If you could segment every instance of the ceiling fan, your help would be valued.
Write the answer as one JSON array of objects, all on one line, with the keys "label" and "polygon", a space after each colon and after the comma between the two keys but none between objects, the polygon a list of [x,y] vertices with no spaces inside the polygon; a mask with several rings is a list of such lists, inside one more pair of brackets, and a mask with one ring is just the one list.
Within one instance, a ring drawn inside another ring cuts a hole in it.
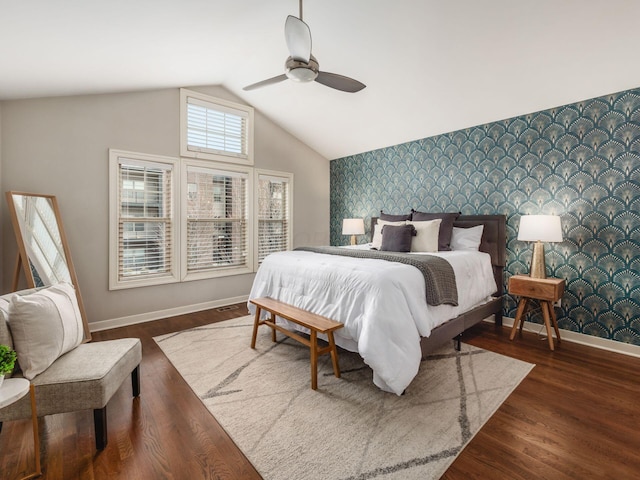
[{"label": "ceiling fan", "polygon": [[289,15],[285,23],[285,38],[290,55],[285,62],[285,73],[244,87],[243,90],[249,91],[290,79],[297,82],[305,83],[315,81],[329,87],[342,91],[352,93],[358,92],[366,87],[363,83],[348,77],[332,73],[320,71],[318,61],[311,53],[311,35],[309,26],[302,19],[302,0],[300,0],[300,18]]}]

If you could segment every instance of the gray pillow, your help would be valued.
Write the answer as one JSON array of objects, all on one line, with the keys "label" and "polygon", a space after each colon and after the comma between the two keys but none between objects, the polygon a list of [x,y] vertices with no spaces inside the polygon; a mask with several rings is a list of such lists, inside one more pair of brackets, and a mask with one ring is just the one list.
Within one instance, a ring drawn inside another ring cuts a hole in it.
[{"label": "gray pillow", "polygon": [[382,242],[380,250],[383,251],[410,252],[411,249],[412,237],[416,235],[416,228],[412,225],[406,225],[396,226],[387,224],[383,227],[382,234]]},{"label": "gray pillow", "polygon": [[438,241],[438,251],[448,251],[452,249],[450,245],[454,222],[460,214],[459,212],[449,213],[429,213],[416,211],[412,209],[412,221],[425,221],[437,219],[441,219]]},{"label": "gray pillow", "polygon": [[386,214],[381,210],[380,212],[379,219],[386,221],[393,222],[404,221],[413,219],[411,213],[403,215],[396,215]]}]

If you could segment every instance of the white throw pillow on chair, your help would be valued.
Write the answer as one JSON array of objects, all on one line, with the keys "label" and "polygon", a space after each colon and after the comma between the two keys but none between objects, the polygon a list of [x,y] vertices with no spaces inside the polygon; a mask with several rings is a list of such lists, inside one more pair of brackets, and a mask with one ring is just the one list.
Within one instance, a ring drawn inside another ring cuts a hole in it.
[{"label": "white throw pillow on chair", "polygon": [[48,368],[58,357],[72,350],[82,343],[84,339],[84,333],[82,317],[80,312],[74,287],[67,283],[60,283],[23,296],[17,295],[12,296],[8,311],[9,315],[9,323],[19,364],[25,378],[30,380]]}]

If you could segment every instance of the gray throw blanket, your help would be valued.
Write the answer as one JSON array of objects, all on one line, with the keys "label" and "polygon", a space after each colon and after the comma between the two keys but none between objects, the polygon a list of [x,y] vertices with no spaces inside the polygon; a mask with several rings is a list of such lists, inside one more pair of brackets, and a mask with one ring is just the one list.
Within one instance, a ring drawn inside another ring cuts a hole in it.
[{"label": "gray throw blanket", "polygon": [[417,268],[423,274],[426,288],[426,299],[428,304],[435,306],[443,304],[458,305],[458,296],[454,272],[450,263],[440,257],[429,255],[419,255],[396,252],[391,252],[372,250],[348,249],[337,247],[323,246],[325,247],[299,247],[294,250],[307,251],[317,253],[347,256],[358,258],[371,258],[407,264]]}]

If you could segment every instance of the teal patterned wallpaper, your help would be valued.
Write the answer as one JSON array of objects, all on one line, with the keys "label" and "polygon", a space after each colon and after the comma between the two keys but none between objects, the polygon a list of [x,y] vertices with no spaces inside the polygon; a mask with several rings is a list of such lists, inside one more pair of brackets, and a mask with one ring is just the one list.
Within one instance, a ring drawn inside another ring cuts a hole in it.
[{"label": "teal patterned wallpaper", "polygon": [[[342,218],[361,217],[367,222],[382,209],[391,214],[407,213],[412,208],[423,211],[459,211],[465,214],[504,214],[507,218],[507,276],[528,272],[532,246],[516,240],[520,216],[524,214],[557,214],[561,216],[564,242],[545,245],[548,275],[566,279],[567,286],[558,315],[560,328],[640,346],[640,88],[544,111],[334,160],[331,164],[331,244],[344,245],[349,239],[341,234]],[[506,295],[504,315],[514,318],[516,305],[514,298]],[[532,320],[540,323],[541,319],[534,314]]]}]

